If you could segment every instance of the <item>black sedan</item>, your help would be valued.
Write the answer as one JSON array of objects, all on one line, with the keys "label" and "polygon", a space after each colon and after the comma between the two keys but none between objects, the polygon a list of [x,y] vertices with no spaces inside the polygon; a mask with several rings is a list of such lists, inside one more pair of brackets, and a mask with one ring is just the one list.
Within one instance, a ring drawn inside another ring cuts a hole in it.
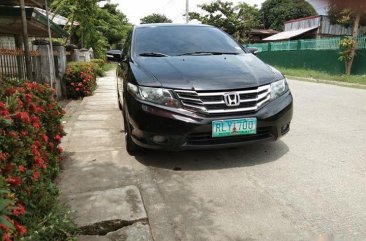
[{"label": "black sedan", "polygon": [[127,149],[131,154],[143,148],[173,150],[219,148],[237,146],[251,142],[276,140],[289,131],[293,113],[293,98],[286,79],[279,71],[263,62],[221,30],[208,25],[170,24],[153,24],[149,25],[134,26],[124,46],[122,58],[119,65],[118,88],[118,102],[123,111]]}]

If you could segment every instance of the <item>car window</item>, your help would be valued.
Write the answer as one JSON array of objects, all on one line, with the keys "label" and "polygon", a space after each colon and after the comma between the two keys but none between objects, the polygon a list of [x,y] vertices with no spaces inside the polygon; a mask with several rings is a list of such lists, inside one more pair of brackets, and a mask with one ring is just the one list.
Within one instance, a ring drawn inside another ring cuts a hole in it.
[{"label": "car window", "polygon": [[213,52],[236,53],[238,54],[245,53],[237,43],[230,37],[227,34],[216,28],[204,26],[153,26],[149,27],[142,27],[135,30],[133,54],[137,56],[143,53],[159,53],[171,56],[199,52]]},{"label": "car window", "polygon": [[131,39],[132,34],[132,30],[129,31],[131,32],[129,32],[123,47],[123,54],[127,56],[130,56]]}]

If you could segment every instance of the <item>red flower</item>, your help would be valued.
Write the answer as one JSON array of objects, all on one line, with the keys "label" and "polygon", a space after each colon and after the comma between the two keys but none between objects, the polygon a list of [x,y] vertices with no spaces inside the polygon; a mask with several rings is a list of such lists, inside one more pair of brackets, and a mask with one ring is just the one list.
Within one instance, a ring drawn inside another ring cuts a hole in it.
[{"label": "red flower", "polygon": [[54,144],[51,142],[49,142],[48,145],[50,148],[54,148]]},{"label": "red flower", "polygon": [[18,168],[18,170],[22,173],[26,172],[26,169],[23,165],[19,165]]},{"label": "red flower", "polygon": [[12,241],[11,238],[11,234],[7,232],[6,232],[3,237],[3,240],[6,241]]},{"label": "red flower", "polygon": [[8,177],[6,180],[9,184],[15,187],[20,185],[21,183],[21,178],[19,177]]},{"label": "red flower", "polygon": [[41,146],[40,140],[39,142],[38,140],[34,142],[34,146],[39,147]]},{"label": "red flower", "polygon": [[27,231],[27,229],[19,223],[15,221],[14,220],[14,225],[17,231],[20,235],[24,235]]},{"label": "red flower", "polygon": [[15,166],[11,163],[8,163],[3,170],[5,173],[9,173],[13,171],[14,167]]},{"label": "red flower", "polygon": [[20,132],[22,136],[27,136],[28,134],[28,132],[26,131],[22,131]]},{"label": "red flower", "polygon": [[[4,224],[0,223],[0,230],[3,230],[7,232],[10,231],[9,227],[5,226]],[[8,217],[5,218],[8,219]]]},{"label": "red flower", "polygon": [[29,123],[31,121],[28,113],[26,112],[18,112],[16,115],[17,118],[26,123]]},{"label": "red flower", "polygon": [[37,171],[33,171],[32,179],[34,180],[38,180],[40,176],[40,173]]},{"label": "red flower", "polygon": [[75,91],[79,91],[81,89],[79,88],[75,88]]},{"label": "red flower", "polygon": [[34,123],[32,124],[34,128],[39,129],[40,128],[40,124],[38,123]]},{"label": "red flower", "polygon": [[7,110],[1,110],[0,113],[1,116],[5,116],[9,115],[9,111]]},{"label": "red flower", "polygon": [[38,166],[43,169],[45,169],[47,167],[44,162],[44,160],[38,157],[35,157],[35,162],[37,165]]},{"label": "red flower", "polygon": [[62,137],[58,134],[54,137],[54,140],[59,141],[60,141]]},{"label": "red flower", "polygon": [[26,94],[25,97],[26,101],[28,102],[32,102],[33,98],[34,97],[30,94]]},{"label": "red flower", "polygon": [[8,156],[8,154],[6,153],[2,153],[4,152],[0,151],[0,161],[4,161]]},{"label": "red flower", "polygon": [[48,136],[44,134],[43,133],[42,138],[44,142],[48,142]]},{"label": "red flower", "polygon": [[24,215],[26,211],[24,206],[22,204],[18,204],[17,207],[14,208],[12,212],[13,214],[14,215],[18,217],[19,216],[20,216]]},{"label": "red flower", "polygon": [[36,123],[40,121],[39,118],[40,117],[34,116],[33,117],[32,115],[31,120],[34,124],[36,121]]},{"label": "red flower", "polygon": [[5,103],[1,101],[0,102],[0,110],[2,110],[6,109]]},{"label": "red flower", "polygon": [[43,107],[41,106],[37,106],[36,108],[36,112],[41,113],[45,112],[44,111]]},{"label": "red flower", "polygon": [[11,136],[13,138],[18,139],[19,137],[17,132],[15,131],[11,131],[9,132],[9,136]]},{"label": "red flower", "polygon": [[32,152],[34,156],[40,156],[41,154],[38,149],[38,146],[34,144],[32,146]]},{"label": "red flower", "polygon": [[70,85],[73,86],[76,84],[73,82],[71,82]]},{"label": "red flower", "polygon": [[60,153],[60,154],[64,151],[62,147],[58,146],[57,149],[58,153]]}]

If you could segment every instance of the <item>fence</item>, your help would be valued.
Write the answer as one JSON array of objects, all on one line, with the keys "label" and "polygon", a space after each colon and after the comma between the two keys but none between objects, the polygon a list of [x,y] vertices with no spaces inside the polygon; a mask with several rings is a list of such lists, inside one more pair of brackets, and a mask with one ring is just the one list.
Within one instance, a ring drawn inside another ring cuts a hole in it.
[{"label": "fence", "polygon": [[[277,51],[283,51],[306,50],[339,50],[341,37],[336,38],[318,39],[304,40],[286,41],[278,42],[260,43],[248,45],[251,47],[256,47],[258,50],[258,52]],[[357,39],[357,49],[366,49],[366,36],[359,36]]]},{"label": "fence", "polygon": [[[271,65],[288,68],[311,69],[330,73],[331,74],[345,74],[345,66],[344,62],[338,60],[340,51],[340,42],[341,38],[329,38],[327,39],[317,39],[305,40],[289,41],[266,43],[253,44],[248,46],[258,48],[258,57],[265,62]],[[352,74],[365,75],[366,73],[366,36],[359,36],[357,40],[357,50],[352,69]]]},{"label": "fence", "polygon": [[[27,79],[26,74],[25,54],[23,50],[19,49],[0,49],[0,76],[20,79],[24,80]],[[40,75],[41,70],[40,59],[40,52],[36,51],[31,51],[31,62],[33,79],[37,80]]]}]

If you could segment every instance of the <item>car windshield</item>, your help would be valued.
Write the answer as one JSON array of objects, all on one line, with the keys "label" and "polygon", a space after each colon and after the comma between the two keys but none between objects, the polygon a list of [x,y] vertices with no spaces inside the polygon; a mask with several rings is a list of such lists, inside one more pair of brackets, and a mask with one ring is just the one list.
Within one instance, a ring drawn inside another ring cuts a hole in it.
[{"label": "car windshield", "polygon": [[146,27],[140,27],[135,30],[133,51],[135,56],[157,57],[161,57],[185,55],[201,55],[234,54],[240,54],[245,53],[235,41],[226,34],[217,28],[204,26],[150,26]]}]

